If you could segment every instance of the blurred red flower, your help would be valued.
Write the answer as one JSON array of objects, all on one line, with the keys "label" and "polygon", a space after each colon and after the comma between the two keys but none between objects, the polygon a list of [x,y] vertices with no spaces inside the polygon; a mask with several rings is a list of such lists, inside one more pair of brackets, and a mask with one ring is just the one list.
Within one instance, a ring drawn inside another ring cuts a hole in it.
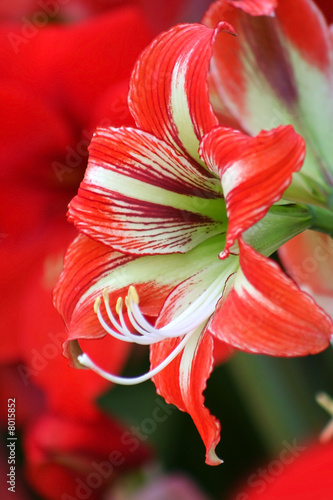
[{"label": "blurred red flower", "polygon": [[138,438],[134,437],[120,425],[97,411],[90,418],[72,419],[50,413],[45,414],[34,423],[26,435],[25,450],[29,459],[26,470],[29,481],[39,493],[49,499],[60,500],[71,500],[78,498],[89,498],[93,500],[101,498],[102,492],[122,473],[137,467],[150,456],[149,448],[141,443]]},{"label": "blurred red flower", "polygon": [[[1,225],[0,270],[2,278],[1,305],[1,329],[3,335],[0,364],[1,393],[4,404],[1,408],[1,422],[6,425],[7,413],[6,402],[8,398],[16,399],[17,425],[23,431],[26,441],[27,478],[47,498],[54,498],[54,485],[64,474],[75,480],[69,456],[66,460],[71,432],[70,425],[81,430],[81,447],[76,449],[84,456],[91,457],[95,443],[95,451],[100,457],[119,442],[119,428],[111,420],[96,413],[94,399],[110,385],[91,373],[81,373],[68,367],[67,361],[61,357],[64,327],[52,304],[52,289],[60,271],[64,252],[76,232],[66,221],[67,204],[76,191],[86,165],[88,143],[97,124],[133,124],[127,106],[127,92],[129,76],[136,58],[152,37],[153,31],[140,6],[130,2],[123,2],[99,16],[71,25],[56,24],[45,26],[28,10],[22,19],[18,4],[17,18],[22,22],[1,23],[0,28],[0,58],[2,69],[0,84],[0,102],[2,147],[0,152],[1,172]],[[112,356],[100,343],[95,354],[117,369],[123,364],[126,354],[125,349]],[[123,466],[142,460],[145,455],[133,455]],[[31,2],[31,9],[45,7],[47,2]],[[0,7],[0,18],[4,18],[5,8],[13,5],[6,2]],[[58,455],[62,456],[61,475],[57,466]],[[36,460],[36,449],[42,450]],[[56,438],[56,442],[50,444],[50,438]],[[58,439],[61,430],[63,441]],[[87,437],[91,435],[89,447]]]},{"label": "blurred red flower", "polygon": [[279,457],[263,467],[260,467],[249,476],[245,485],[229,500],[312,500],[316,499],[325,500],[330,500],[332,496],[333,481],[332,472],[333,450],[333,442],[326,444],[312,444],[307,447],[303,446],[299,446],[286,453],[281,452]]}]

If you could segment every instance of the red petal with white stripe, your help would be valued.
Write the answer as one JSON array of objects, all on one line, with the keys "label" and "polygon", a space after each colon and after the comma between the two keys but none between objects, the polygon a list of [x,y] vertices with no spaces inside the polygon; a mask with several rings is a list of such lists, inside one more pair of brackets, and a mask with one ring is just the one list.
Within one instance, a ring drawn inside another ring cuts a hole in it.
[{"label": "red petal with white stripe", "polygon": [[[99,280],[122,265],[131,261],[133,257],[123,255],[80,234],[70,246],[66,254],[63,271],[54,290],[54,304],[63,318],[68,331],[68,340],[64,343],[65,354],[72,359],[71,341],[79,339],[104,337],[105,333],[98,320],[93,308],[95,299],[102,294],[103,286],[93,288]],[[120,345],[116,340],[115,345]],[[117,300],[119,292],[115,299]]]},{"label": "red petal with white stripe", "polygon": [[301,173],[320,179],[325,166],[332,173],[332,129],[333,111],[332,88],[332,37],[324,17],[313,0],[279,0],[273,16],[257,15],[244,7],[251,3],[221,0],[212,3],[202,22],[213,29],[222,19],[234,26],[238,37],[217,37],[214,47],[210,71],[210,75],[214,82],[214,108],[217,96],[240,124],[242,129],[253,136],[261,130],[282,124],[292,124],[307,142],[307,159]]},{"label": "red petal with white stripe", "polygon": [[[220,424],[204,405],[203,391],[206,387],[206,381],[213,369],[213,349],[214,345],[213,338],[205,332],[194,334],[186,345],[185,349],[161,372],[153,378],[157,391],[168,403],[176,405],[181,410],[190,414],[201,436],[206,448],[206,464],[211,465],[218,465],[222,462],[215,453],[215,448],[220,439]],[[165,359],[168,354],[178,345],[181,339],[168,339],[150,347],[150,356],[152,368]]]},{"label": "red petal with white stripe", "polygon": [[[156,322],[158,328],[178,320],[178,325],[174,325],[175,332],[179,331],[181,317],[181,324],[187,321],[189,339],[184,349],[166,368],[153,378],[158,391],[168,402],[176,405],[180,410],[188,412],[192,418],[201,436],[206,447],[206,462],[211,465],[218,465],[220,460],[215,453],[215,447],[219,441],[220,431],[220,424],[204,405],[203,392],[206,386],[206,382],[212,370],[214,361],[214,353],[219,357],[216,361],[222,362],[231,354],[231,350],[226,347],[222,351],[220,342],[215,342],[205,326],[209,318],[214,311],[216,302],[222,293],[226,282],[238,267],[238,260],[235,256],[223,261],[214,258],[208,266],[202,261],[203,268],[178,285],[168,297]],[[152,369],[167,357],[179,343],[182,339],[170,338],[150,347]],[[208,302],[206,293],[210,290]],[[215,282],[214,293],[211,288]],[[187,315],[186,321],[182,313]],[[217,278],[220,282],[216,283]]]},{"label": "red petal with white stripe", "polygon": [[[64,345],[66,355],[75,363],[77,353],[75,340],[86,339],[95,339],[104,337],[106,332],[99,322],[94,310],[94,303],[97,298],[102,296],[104,288],[108,287],[110,304],[114,312],[118,297],[126,297],[131,282],[131,274],[126,268],[136,257],[122,254],[83,235],[79,235],[69,248],[65,257],[64,268],[54,291],[54,304],[62,316],[68,331],[68,338]],[[140,299],[140,304],[143,311],[148,315],[156,316],[160,310],[167,296],[175,284],[159,284],[152,280],[136,284]],[[128,349],[129,345],[110,337],[110,342],[114,343],[113,349],[119,350]],[[103,315],[107,318],[103,303],[102,305]],[[151,296],[155,300],[150,300]]]},{"label": "red petal with white stripe", "polygon": [[234,34],[234,30],[229,24],[222,22],[214,30],[200,24],[179,25],[158,36],[152,44],[143,52],[136,65],[133,72],[129,97],[130,109],[138,127],[152,133],[161,139],[166,140],[177,148],[198,159],[199,138],[213,126],[217,124],[217,119],[212,110],[208,96],[207,75],[214,41],[217,34],[222,31]]},{"label": "red petal with white stripe", "polygon": [[328,70],[331,65],[331,46],[329,32],[329,28],[323,15],[316,4],[319,2],[311,0],[293,0],[293,2],[286,0],[279,0],[276,13],[285,35],[299,51],[302,57],[310,63],[316,66],[324,72]]},{"label": "red petal with white stripe", "polygon": [[167,143],[141,130],[126,128],[114,129],[99,129],[92,139],[88,167],[76,197],[70,202],[69,217],[81,232],[119,251],[139,255],[147,254],[184,253],[208,238],[222,232],[226,227],[225,205],[222,197],[219,179],[197,164],[181,155]]},{"label": "red petal with white stripe", "polygon": [[292,174],[300,169],[303,163],[305,154],[305,145],[303,140],[294,130],[292,126],[282,126],[270,131],[262,131],[255,137],[248,136],[238,131],[221,127],[216,127],[203,138],[200,148],[200,153],[209,168],[221,177],[223,192],[225,197],[229,222],[225,249],[219,257],[224,258],[228,256],[230,248],[241,234],[265,216],[271,205],[279,200],[292,179]]},{"label": "red petal with white stripe", "polygon": [[318,353],[328,347],[333,330],[333,324],[330,318],[314,301],[309,295],[299,289],[297,285],[289,278],[283,272],[275,262],[259,254],[252,248],[240,239],[240,261],[241,271],[238,272],[231,290],[227,296],[222,298],[208,328],[217,337],[244,351],[277,356],[299,356]]}]

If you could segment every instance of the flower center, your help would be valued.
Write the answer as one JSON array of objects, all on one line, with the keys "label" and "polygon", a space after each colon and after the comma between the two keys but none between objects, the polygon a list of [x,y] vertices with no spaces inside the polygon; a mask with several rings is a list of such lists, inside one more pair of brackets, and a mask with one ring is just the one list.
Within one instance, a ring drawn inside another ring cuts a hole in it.
[{"label": "flower center", "polygon": [[109,291],[105,288],[102,296],[109,324],[103,315],[101,308],[102,299],[98,296],[94,305],[94,310],[103,329],[113,337],[119,340],[144,345],[151,345],[169,338],[181,338],[180,342],[172,352],[158,365],[145,374],[137,377],[128,378],[117,376],[105,371],[94,363],[85,352],[77,357],[80,364],[94,371],[111,382],[123,385],[134,385],[145,381],[153,377],[167,366],[185,347],[187,343],[194,334],[202,331],[207,321],[215,309],[216,304],[220,297],[222,290],[221,277],[212,283],[202,294],[190,303],[186,309],[164,326],[154,327],[145,318],[139,306],[139,296],[134,286],[130,286],[125,301],[128,319],[135,332],[127,326],[123,313],[124,303],[123,299],[119,297],[116,304],[116,312],[119,319],[113,314],[109,303]]}]

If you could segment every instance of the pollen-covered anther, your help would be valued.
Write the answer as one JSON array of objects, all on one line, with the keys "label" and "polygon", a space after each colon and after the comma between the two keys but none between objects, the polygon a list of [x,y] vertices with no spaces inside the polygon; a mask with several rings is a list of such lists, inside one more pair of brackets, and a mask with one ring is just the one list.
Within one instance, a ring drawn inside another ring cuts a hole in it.
[{"label": "pollen-covered anther", "polygon": [[97,297],[94,303],[94,310],[95,314],[97,314],[101,304],[101,298],[99,297]]},{"label": "pollen-covered anther", "polygon": [[111,309],[109,301],[109,294],[106,288],[103,292],[103,299],[106,313],[111,325],[106,322],[101,310],[101,299],[96,299],[94,306],[94,310],[103,329],[113,337],[126,342],[131,342],[143,345],[149,345],[164,339],[165,337],[159,330],[154,328],[145,318],[138,305],[139,301],[138,293],[132,285],[128,290],[128,294],[125,298],[125,301],[128,321],[125,320],[123,307],[124,303],[123,297],[119,297],[116,302],[115,311],[119,319],[116,318]]},{"label": "pollen-covered anther", "polygon": [[[118,297],[116,304],[116,312],[118,315],[118,317],[121,311],[122,313],[123,303],[123,299],[120,297]],[[127,298],[126,296],[125,303]]]},{"label": "pollen-covered anther", "polygon": [[132,284],[129,288],[128,294],[131,299],[138,305],[139,303],[139,296],[136,289]]}]

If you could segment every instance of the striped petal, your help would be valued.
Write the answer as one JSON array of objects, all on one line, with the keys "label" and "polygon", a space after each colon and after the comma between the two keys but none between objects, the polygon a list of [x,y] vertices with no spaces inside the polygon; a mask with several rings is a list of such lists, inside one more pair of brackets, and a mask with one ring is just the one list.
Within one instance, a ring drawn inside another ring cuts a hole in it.
[{"label": "striped petal", "polygon": [[266,215],[271,205],[279,200],[292,179],[292,174],[300,169],[304,160],[305,148],[303,139],[295,132],[291,126],[282,126],[270,131],[263,131],[257,136],[253,138],[234,130],[220,127],[216,127],[203,138],[200,149],[200,154],[210,169],[221,177],[223,192],[225,197],[229,222],[225,249],[220,256],[224,258],[229,254],[230,248],[239,236]]},{"label": "striped petal", "polygon": [[[218,250],[223,244],[223,237],[214,237],[185,254],[149,256],[138,258],[121,254],[80,234],[70,248],[65,261],[65,268],[55,292],[55,304],[62,313],[69,329],[69,340],[66,345],[66,352],[75,364],[77,358],[81,351],[75,340],[85,338],[97,338],[106,334],[93,311],[93,304],[96,298],[101,296],[105,287],[108,291],[110,306],[115,316],[117,297],[127,294],[129,285],[134,285],[140,299],[140,308],[143,313],[151,317],[159,315],[156,327],[168,325],[172,319],[178,320],[178,327],[175,327],[170,338],[158,342],[151,347],[151,356],[152,368],[164,360],[182,339],[176,336],[180,328],[184,329],[186,341],[185,349],[154,380],[161,394],[185,411],[189,412],[197,426],[207,448],[207,464],[220,464],[214,450],[219,438],[220,425],[204,406],[202,393],[213,365],[213,352],[214,342],[209,334],[202,333],[205,324],[212,313],[228,279],[238,269],[238,258],[233,256],[223,261],[218,258]],[[102,314],[107,314],[103,305]],[[173,379],[167,378],[173,373]],[[167,391],[163,390],[167,383]],[[113,349],[118,349],[116,344]]]},{"label": "striped petal", "polygon": [[277,356],[299,356],[318,353],[328,347],[333,330],[333,323],[329,317],[314,301],[309,295],[299,289],[295,283],[285,275],[276,263],[258,253],[240,239],[240,263],[241,269],[237,274],[232,288],[228,295],[221,300],[216,313],[209,326],[210,331],[219,338],[244,351]]},{"label": "striped petal", "polygon": [[[237,32],[237,39],[230,37],[218,37],[214,46],[214,54],[212,60],[211,75],[215,83],[215,89],[229,111],[239,122],[244,130],[253,135],[264,129],[269,129],[281,124],[292,124],[307,142],[307,158],[302,172],[314,178],[327,175],[332,176],[333,170],[333,144],[331,139],[333,131],[333,103],[332,96],[333,74],[331,42],[329,29],[322,14],[312,0],[278,0],[274,16],[258,15],[246,7],[248,2],[241,3],[227,0],[219,0],[213,4],[206,14],[203,22],[213,29],[221,19],[232,24]],[[318,161],[318,152],[324,162]]]},{"label": "striped petal", "polygon": [[[155,325],[161,327],[179,317],[185,310],[189,317],[188,324],[192,322],[194,329],[187,334],[190,338],[184,349],[166,368],[153,378],[158,393],[164,397],[166,401],[177,406],[181,411],[185,411],[190,414],[202,438],[206,448],[206,463],[210,465],[217,465],[221,462],[215,453],[215,448],[220,438],[220,424],[204,405],[203,392],[206,386],[206,382],[212,370],[214,361],[213,351],[215,346],[213,339],[204,327],[215,308],[216,304],[224,289],[225,285],[229,278],[238,269],[238,258],[230,255],[229,259],[222,261],[216,258],[211,261],[209,266],[205,266],[201,270],[178,285],[168,297]],[[172,352],[183,338],[172,338],[151,346],[150,350],[151,368],[155,367]],[[207,253],[217,256],[217,241],[211,241],[211,248],[207,248]],[[230,353],[230,349],[225,348],[223,354],[223,361]],[[209,289],[210,295],[205,295]]]},{"label": "striped petal", "polygon": [[[226,265],[217,258],[218,249],[223,243],[223,238],[215,237],[203,243],[185,254],[178,254],[146,256],[138,258],[118,252],[83,235],[79,235],[69,248],[64,263],[64,270],[57,284],[54,294],[55,306],[62,315],[68,331],[68,339],[65,345],[65,353],[74,363],[79,352],[76,340],[83,339],[101,338],[106,335],[106,331],[99,321],[94,311],[94,304],[96,299],[102,297],[104,289],[108,291],[110,308],[115,315],[117,301],[119,297],[123,298],[127,297],[129,286],[134,285],[140,298],[140,310],[149,317],[155,317],[159,314],[167,296],[183,281],[196,274],[202,269],[212,269],[211,273],[222,272]],[[105,307],[102,301],[101,309],[103,316],[107,318]]]},{"label": "striped petal", "polygon": [[167,143],[140,130],[126,128],[114,129],[98,129],[91,143],[88,168],[77,195],[70,204],[69,219],[74,222],[78,229],[89,236],[122,252],[138,255],[160,253],[186,252],[208,238],[222,232],[226,222],[225,205],[221,195],[221,187],[218,179],[201,167],[178,153]]},{"label": "striped petal", "polygon": [[[68,338],[64,344],[64,353],[76,365],[77,347],[77,339],[102,338],[105,333],[98,321],[93,309],[95,299],[102,293],[103,283],[112,272],[114,284],[119,280],[119,285],[113,287],[121,289],[123,266],[132,261],[133,257],[124,255],[94,241],[83,235],[79,235],[70,246],[67,252],[64,263],[64,269],[54,290],[54,304],[63,318],[68,332]],[[115,342],[115,348],[118,348],[119,343]],[[98,283],[102,283],[99,288]]]},{"label": "striped petal", "polygon": [[132,75],[129,99],[131,111],[138,127],[166,140],[179,150],[187,153],[198,161],[199,138],[212,127],[217,124],[217,119],[212,111],[208,96],[207,76],[214,40],[219,31],[234,33],[233,29],[230,25],[221,22],[213,31],[200,24],[179,25],[158,36],[152,44],[141,55],[135,67]]},{"label": "striped petal", "polygon": [[[215,448],[220,439],[220,423],[209,411],[204,405],[203,391],[206,387],[206,381],[213,369],[213,338],[205,332],[198,331],[189,341],[180,355],[153,379],[158,393],[169,403],[176,405],[181,411],[188,412],[191,416],[202,438],[206,448],[206,464],[211,465],[218,465],[222,462],[215,453]],[[180,339],[169,339],[150,347],[152,368],[160,363],[179,343]]]}]

